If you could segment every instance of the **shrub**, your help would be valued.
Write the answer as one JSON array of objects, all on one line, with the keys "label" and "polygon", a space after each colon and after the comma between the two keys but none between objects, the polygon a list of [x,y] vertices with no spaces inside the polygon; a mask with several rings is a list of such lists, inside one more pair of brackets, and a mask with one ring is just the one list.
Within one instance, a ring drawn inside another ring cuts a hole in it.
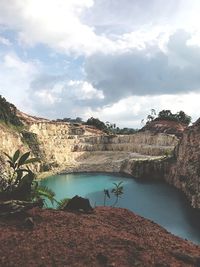
[{"label": "shrub", "polygon": [[8,160],[7,161],[9,165],[9,171],[5,171],[1,165],[0,174],[0,199],[5,200],[19,200],[32,201],[32,202],[40,200],[45,203],[45,199],[49,199],[52,203],[55,199],[54,198],[55,194],[51,190],[46,187],[39,186],[38,182],[35,180],[36,176],[32,170],[27,166],[40,160],[37,158],[30,158],[30,151],[23,154],[20,153],[20,150],[17,150],[13,156],[9,156],[9,155],[5,153]]}]

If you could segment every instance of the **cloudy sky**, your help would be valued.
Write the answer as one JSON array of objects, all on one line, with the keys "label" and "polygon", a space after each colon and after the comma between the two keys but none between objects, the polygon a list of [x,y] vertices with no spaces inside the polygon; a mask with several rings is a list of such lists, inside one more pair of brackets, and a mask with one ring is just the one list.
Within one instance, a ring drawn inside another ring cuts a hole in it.
[{"label": "cloudy sky", "polygon": [[141,120],[147,116],[151,109],[159,110],[170,109],[174,112],[182,110],[191,115],[194,122],[200,115],[199,105],[200,96],[200,0],[194,0],[61,0],[0,0],[0,93],[24,112],[49,118],[80,117],[84,119],[93,116],[105,121],[109,121],[123,127],[141,127]]}]

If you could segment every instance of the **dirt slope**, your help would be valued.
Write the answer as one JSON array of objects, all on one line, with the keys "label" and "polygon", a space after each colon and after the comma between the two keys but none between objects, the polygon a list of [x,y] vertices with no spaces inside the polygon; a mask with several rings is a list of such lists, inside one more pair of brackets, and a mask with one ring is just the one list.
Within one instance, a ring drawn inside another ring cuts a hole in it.
[{"label": "dirt slope", "polygon": [[97,207],[93,214],[82,214],[51,210],[41,210],[37,209],[30,211],[30,215],[33,216],[35,224],[32,230],[24,228],[22,222],[23,218],[7,221],[0,219],[0,266],[5,267],[11,267],[54,266],[58,267],[69,266],[91,267],[112,266],[118,267],[135,266],[145,266],[149,267],[154,266],[178,266],[182,267],[187,266],[200,266],[200,247],[172,235],[156,224],[152,222],[134,214],[126,209],[119,209],[107,207]]}]

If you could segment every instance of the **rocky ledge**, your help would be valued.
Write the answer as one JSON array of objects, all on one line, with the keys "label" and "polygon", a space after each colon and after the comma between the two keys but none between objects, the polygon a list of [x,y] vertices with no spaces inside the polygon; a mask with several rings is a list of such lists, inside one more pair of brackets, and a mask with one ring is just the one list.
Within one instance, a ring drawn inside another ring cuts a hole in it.
[{"label": "rocky ledge", "polygon": [[8,267],[23,266],[23,267],[44,266],[74,266],[78,267],[113,266],[140,266],[144,267],[159,266],[178,266],[182,267],[187,266],[200,266],[200,247],[171,234],[153,222],[136,215],[125,209],[106,207],[97,207],[92,214],[74,213],[62,211],[50,210],[43,210],[36,208],[29,211],[29,215],[34,219],[34,225],[32,229],[26,228],[22,223],[24,219],[22,216],[14,219],[0,219],[0,266]]}]

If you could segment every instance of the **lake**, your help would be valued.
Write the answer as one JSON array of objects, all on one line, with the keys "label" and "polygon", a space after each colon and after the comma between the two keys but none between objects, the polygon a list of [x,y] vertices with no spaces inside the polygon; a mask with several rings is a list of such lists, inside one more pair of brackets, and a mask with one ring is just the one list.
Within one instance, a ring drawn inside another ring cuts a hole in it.
[{"label": "lake", "polygon": [[[100,173],[80,173],[76,174],[68,174],[51,176],[42,180],[41,179],[41,184],[47,186],[55,192],[57,200],[68,197],[70,198],[76,195],[88,198],[93,206],[102,206],[104,202],[104,196],[103,189],[111,189],[114,187],[113,182],[117,183],[123,180],[124,192],[117,205],[119,207],[126,208],[134,212],[159,224],[172,233],[183,238],[193,241],[195,243],[200,244],[200,216],[190,206],[183,193],[171,186],[163,182],[152,181],[140,181],[133,178],[118,174],[119,175]],[[110,200],[105,203],[111,206],[114,202],[114,196],[112,196]]]}]

